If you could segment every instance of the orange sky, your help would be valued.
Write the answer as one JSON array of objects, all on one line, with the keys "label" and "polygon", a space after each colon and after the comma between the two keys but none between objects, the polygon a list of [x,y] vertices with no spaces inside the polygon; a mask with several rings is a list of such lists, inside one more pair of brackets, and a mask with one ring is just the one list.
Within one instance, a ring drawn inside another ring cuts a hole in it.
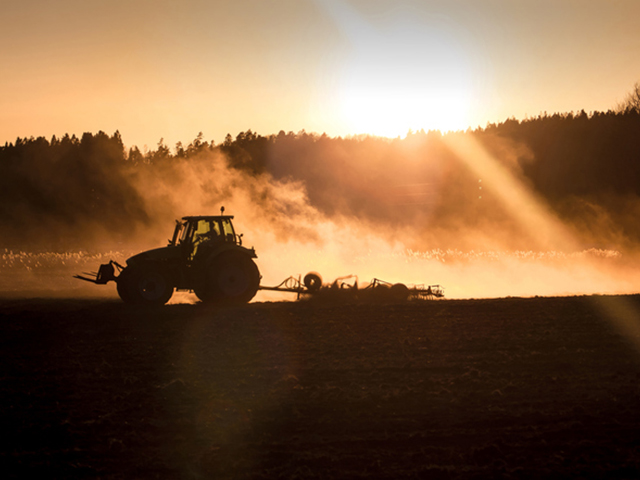
[{"label": "orange sky", "polygon": [[183,0],[179,2],[164,0],[58,0],[4,0],[0,36],[0,143],[22,137],[121,131],[125,144],[154,147],[162,137],[170,147],[178,141],[189,143],[202,130],[206,139],[220,143],[226,134],[251,129],[265,135],[283,130],[320,132],[337,135],[364,133],[404,135],[408,129],[462,129],[515,117],[576,110],[606,110],[615,106],[640,78],[639,0],[450,0],[446,1],[408,0]]}]

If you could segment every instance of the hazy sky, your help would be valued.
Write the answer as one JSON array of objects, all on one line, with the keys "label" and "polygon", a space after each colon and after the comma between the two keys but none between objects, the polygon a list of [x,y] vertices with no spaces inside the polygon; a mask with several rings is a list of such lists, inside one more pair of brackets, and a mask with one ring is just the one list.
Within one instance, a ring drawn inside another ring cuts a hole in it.
[{"label": "hazy sky", "polygon": [[640,0],[443,0],[180,0],[2,0],[0,36],[0,143],[22,137],[121,131],[125,144],[154,147],[162,137],[171,148],[178,141],[189,143],[202,130],[206,139],[220,143],[225,136],[249,129],[265,135],[285,131],[325,132],[332,136],[362,133],[403,136],[408,129],[457,129],[548,112],[608,110],[616,105],[640,78]]}]

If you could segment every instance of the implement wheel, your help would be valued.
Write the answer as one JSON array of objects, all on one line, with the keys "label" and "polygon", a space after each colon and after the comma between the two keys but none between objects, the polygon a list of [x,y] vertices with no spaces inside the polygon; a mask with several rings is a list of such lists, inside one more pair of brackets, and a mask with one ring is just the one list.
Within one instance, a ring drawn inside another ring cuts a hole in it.
[{"label": "implement wheel", "polygon": [[314,272],[309,272],[304,276],[303,282],[305,286],[309,292],[317,292],[321,288],[322,284],[322,278],[318,273]]},{"label": "implement wheel", "polygon": [[392,300],[397,301],[407,301],[411,293],[406,285],[401,283],[396,284],[392,285],[389,292]]}]

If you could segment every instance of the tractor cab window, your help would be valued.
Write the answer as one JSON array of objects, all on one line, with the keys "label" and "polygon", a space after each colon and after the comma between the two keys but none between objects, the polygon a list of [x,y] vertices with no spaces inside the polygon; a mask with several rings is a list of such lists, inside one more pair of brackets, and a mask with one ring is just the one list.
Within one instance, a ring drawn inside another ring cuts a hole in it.
[{"label": "tractor cab window", "polygon": [[226,242],[230,242],[234,243],[235,241],[235,233],[230,219],[222,219],[221,222],[224,238]]},{"label": "tractor cab window", "polygon": [[169,244],[170,246],[174,246],[178,244],[178,242],[182,242],[184,234],[185,227],[184,223],[180,222],[181,221],[176,221],[176,224],[174,232],[171,240],[169,240]]},{"label": "tractor cab window", "polygon": [[184,223],[181,229],[181,234],[179,244],[190,243],[191,241],[193,229],[193,224],[191,223]]},{"label": "tractor cab window", "polygon": [[198,220],[194,227],[194,230],[192,238],[193,249],[191,253],[192,259],[196,254],[198,249],[201,244],[206,241],[209,240],[211,232],[211,223],[206,220]]},{"label": "tractor cab window", "polygon": [[195,231],[195,236],[194,241],[197,241],[197,239],[201,238],[208,235],[210,233],[211,229],[211,224],[209,221],[205,220],[199,220],[197,223]]},{"label": "tractor cab window", "polygon": [[221,228],[216,220],[202,219],[195,224],[192,237],[193,249],[191,253],[191,258],[195,257],[196,254],[199,249],[206,248],[206,246],[212,247],[218,241],[222,240],[224,236],[221,236]]},{"label": "tractor cab window", "polygon": [[212,232],[212,237],[214,236],[219,237],[221,236],[221,232],[220,227],[217,221],[213,221],[211,222]]}]

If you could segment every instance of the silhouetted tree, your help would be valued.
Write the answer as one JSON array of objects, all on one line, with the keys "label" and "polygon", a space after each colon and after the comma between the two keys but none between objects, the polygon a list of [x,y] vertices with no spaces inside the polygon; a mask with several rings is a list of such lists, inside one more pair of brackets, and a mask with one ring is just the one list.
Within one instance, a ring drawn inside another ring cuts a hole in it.
[{"label": "silhouetted tree", "polygon": [[623,113],[627,113],[633,111],[640,114],[640,82],[636,82],[634,86],[631,91],[627,94],[625,98],[617,107],[617,111]]},{"label": "silhouetted tree", "polygon": [[169,148],[164,142],[164,138],[161,138],[157,145],[157,149],[153,151],[153,150],[146,153],[145,158],[146,162],[152,164],[167,161],[172,159],[173,157]]},{"label": "silhouetted tree", "polygon": [[144,162],[144,157],[137,146],[134,146],[129,149],[127,160],[133,164],[136,165]]}]

